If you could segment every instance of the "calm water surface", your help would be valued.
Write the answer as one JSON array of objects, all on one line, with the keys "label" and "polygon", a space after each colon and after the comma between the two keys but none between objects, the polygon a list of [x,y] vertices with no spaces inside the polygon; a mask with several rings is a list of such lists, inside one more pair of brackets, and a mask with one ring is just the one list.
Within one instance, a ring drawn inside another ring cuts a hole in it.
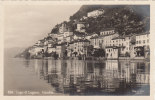
[{"label": "calm water surface", "polygon": [[5,61],[5,73],[4,77],[5,79],[4,83],[5,87],[5,91],[4,91],[6,95],[8,94],[8,90],[29,91],[48,91],[52,92],[53,95],[58,95],[56,94],[63,95],[150,95],[150,64],[149,62],[141,61],[134,61],[124,60],[120,61],[116,60],[96,61],[71,60],[45,60],[37,59],[31,60],[19,59],[15,58],[17,59],[12,59]]}]

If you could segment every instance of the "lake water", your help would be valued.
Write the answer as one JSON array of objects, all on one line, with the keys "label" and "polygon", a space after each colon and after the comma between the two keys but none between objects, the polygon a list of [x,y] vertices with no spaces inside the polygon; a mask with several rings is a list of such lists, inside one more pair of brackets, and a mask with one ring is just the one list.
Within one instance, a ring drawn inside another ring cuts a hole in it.
[{"label": "lake water", "polygon": [[94,61],[72,60],[46,60],[38,59],[28,60],[15,58],[11,58],[6,60],[5,59],[4,78],[4,94],[7,95],[102,95],[106,96],[111,95],[150,95],[150,63],[148,62],[142,61],[118,60]]}]

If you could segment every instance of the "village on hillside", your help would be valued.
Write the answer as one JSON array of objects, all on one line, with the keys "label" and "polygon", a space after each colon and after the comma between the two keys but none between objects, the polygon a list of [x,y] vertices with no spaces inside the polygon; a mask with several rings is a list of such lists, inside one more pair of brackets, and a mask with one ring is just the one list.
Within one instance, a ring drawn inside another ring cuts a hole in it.
[{"label": "village on hillside", "polygon": [[44,38],[38,41],[31,47],[28,50],[30,58],[43,58],[64,59],[84,59],[82,60],[89,59],[148,59],[149,61],[150,55],[150,51],[149,42],[150,33],[149,31],[143,32],[139,34],[133,33],[128,34],[130,35],[120,35],[115,28],[104,28],[98,33],[92,32],[94,33],[88,33],[85,28],[89,26],[89,24],[85,24],[85,19],[92,18],[96,18],[105,12],[101,9],[98,10],[95,10],[87,13],[87,16],[83,16],[80,20],[74,20],[75,28],[77,28],[73,31],[70,27],[68,27],[66,23],[61,23],[58,28],[58,32],[56,33],[52,32],[50,33]]}]

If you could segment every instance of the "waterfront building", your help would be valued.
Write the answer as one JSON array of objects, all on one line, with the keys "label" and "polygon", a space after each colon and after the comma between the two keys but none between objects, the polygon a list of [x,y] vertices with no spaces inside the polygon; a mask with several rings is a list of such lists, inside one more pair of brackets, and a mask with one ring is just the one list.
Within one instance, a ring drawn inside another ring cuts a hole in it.
[{"label": "waterfront building", "polygon": [[141,34],[137,34],[136,37],[136,46],[135,47],[136,57],[142,57],[149,58],[150,51],[149,42],[149,32],[148,32]]},{"label": "waterfront building", "polygon": [[114,40],[111,40],[114,38],[119,36],[119,34],[118,33],[114,33],[109,31],[108,33],[106,32],[101,32],[103,33],[99,38],[99,43],[102,44],[101,47],[104,48],[111,46],[115,46],[115,44],[116,44]]},{"label": "waterfront building", "polygon": [[56,52],[56,47],[48,47],[48,53]]},{"label": "waterfront building", "polygon": [[103,14],[104,12],[104,10],[100,9],[99,10],[95,10],[87,13],[87,17],[94,17],[94,18],[98,17],[98,16]]},{"label": "waterfront building", "polygon": [[37,56],[43,53],[44,53],[44,47],[42,46],[34,46],[30,49],[29,50],[28,52],[30,53],[30,56]]},{"label": "waterfront building", "polygon": [[90,42],[91,41],[87,40],[79,39],[80,40],[75,40],[73,44],[74,44],[73,50],[74,54],[74,56],[78,56],[83,55],[87,56],[87,47],[89,46]]},{"label": "waterfront building", "polygon": [[109,59],[118,59],[118,49],[119,51],[118,47],[112,46],[110,47],[106,47],[105,52],[106,50],[106,58]]}]

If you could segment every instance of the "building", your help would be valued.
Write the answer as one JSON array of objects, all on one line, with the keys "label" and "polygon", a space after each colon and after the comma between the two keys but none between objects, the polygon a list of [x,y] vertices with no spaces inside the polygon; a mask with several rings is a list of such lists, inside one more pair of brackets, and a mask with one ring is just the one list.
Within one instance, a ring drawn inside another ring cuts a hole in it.
[{"label": "building", "polygon": [[84,33],[85,31],[85,23],[83,22],[79,22],[77,23],[77,27],[76,31]]},{"label": "building", "polygon": [[117,33],[112,33],[110,34],[102,35],[99,37],[99,41],[101,45],[102,43],[101,47],[104,48],[111,46],[115,46],[115,44],[116,44],[114,40],[111,40],[114,38],[119,36],[119,34]]},{"label": "building", "polygon": [[34,46],[30,49],[29,49],[28,53],[29,52],[31,57],[34,56],[39,56],[39,55],[44,53],[44,47],[42,46]]},{"label": "building", "polygon": [[145,33],[136,35],[136,44],[135,48],[136,56],[138,57],[142,57],[149,58],[150,53],[149,40],[149,32],[147,32]]},{"label": "building", "polygon": [[67,25],[64,23],[60,25],[62,26],[59,27],[59,33],[63,33],[67,31]]},{"label": "building", "polygon": [[91,38],[90,39],[90,44],[94,46],[93,47],[96,49],[98,49],[102,46],[100,46],[101,44],[99,42],[99,36],[95,36]]},{"label": "building", "polygon": [[67,31],[68,32],[64,32],[64,37],[72,36],[73,34],[73,32]]},{"label": "building", "polygon": [[94,17],[94,18],[99,16],[100,14],[101,16],[104,12],[105,11],[101,9],[99,10],[95,10],[87,13],[87,17]]},{"label": "building", "polygon": [[106,47],[105,52],[106,50],[106,58],[109,59],[118,59],[118,49],[119,51],[118,47],[112,46],[110,47]]},{"label": "building", "polygon": [[47,52],[49,53],[56,52],[56,47],[48,47],[48,51]]},{"label": "building", "polygon": [[85,38],[85,34],[79,33],[74,33],[73,39],[76,40],[80,39],[84,39]]},{"label": "building", "polygon": [[106,35],[113,34],[115,33],[115,29],[111,28],[107,28],[109,29],[104,29],[100,31],[100,35],[102,36]]},{"label": "building", "polygon": [[57,39],[59,44],[63,42],[64,42],[64,34],[63,33],[59,33],[58,35],[57,33]]},{"label": "building", "polygon": [[73,43],[73,52],[74,56],[83,56],[81,55],[87,56],[87,47],[89,46],[90,42],[89,40],[79,39],[77,41],[76,39]]}]

